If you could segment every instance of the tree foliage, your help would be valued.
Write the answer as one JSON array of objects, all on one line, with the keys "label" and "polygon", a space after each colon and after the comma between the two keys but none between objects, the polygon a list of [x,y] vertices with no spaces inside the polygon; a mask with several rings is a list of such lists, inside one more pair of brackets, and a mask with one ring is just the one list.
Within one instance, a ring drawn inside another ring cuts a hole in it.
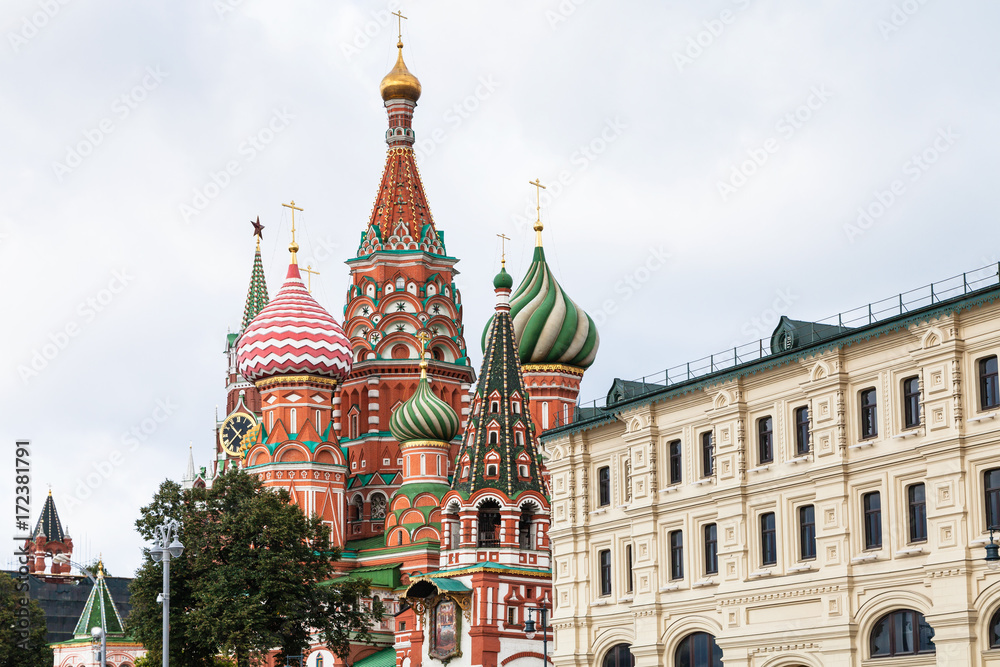
[{"label": "tree foliage", "polygon": [[[305,653],[313,633],[332,651],[346,658],[351,641],[368,641],[368,630],[383,613],[380,603],[369,609],[360,600],[371,596],[368,585],[357,582],[329,585],[339,553],[331,546],[328,528],[316,517],[306,517],[290,500],[288,492],[265,489],[257,477],[235,469],[217,478],[211,490],[182,491],[176,483],[165,481],[149,506],[145,507],[136,523],[139,533],[151,543],[154,528],[168,516],[182,521],[181,540],[185,546],[184,555],[171,561],[171,663],[183,667],[213,667],[215,655],[232,656],[239,667],[246,667],[261,660],[270,650],[279,649],[279,658]],[[160,655],[162,614],[155,598],[162,588],[162,565],[153,563],[148,554],[132,586],[132,610],[128,623],[130,631],[149,649],[151,659]]]},{"label": "tree foliage", "polygon": [[28,634],[26,639],[16,632],[19,621],[26,617],[18,614],[19,600],[28,595],[27,590],[20,590],[22,584],[6,573],[0,571],[0,667],[51,667],[53,663],[53,652],[46,642],[47,627],[44,613],[37,601],[29,599],[27,608]]}]

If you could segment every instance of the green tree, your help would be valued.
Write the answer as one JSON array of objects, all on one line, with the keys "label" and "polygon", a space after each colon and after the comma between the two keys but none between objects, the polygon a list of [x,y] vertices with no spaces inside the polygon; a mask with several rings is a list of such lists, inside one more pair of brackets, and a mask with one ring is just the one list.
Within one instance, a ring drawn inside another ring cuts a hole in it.
[{"label": "green tree", "polygon": [[37,601],[29,599],[27,610],[28,636],[25,638],[16,632],[19,620],[25,617],[18,614],[19,600],[28,595],[27,590],[20,591],[23,582],[14,579],[6,573],[0,572],[0,667],[51,667],[53,663],[53,652],[46,642],[47,627],[44,613]]},{"label": "green tree", "polygon": [[[185,667],[210,667],[214,655],[232,656],[239,667],[246,667],[261,660],[270,650],[279,649],[279,665],[288,656],[304,653],[314,632],[332,652],[347,658],[351,641],[369,641],[369,629],[384,612],[379,602],[371,609],[361,602],[372,595],[366,582],[324,585],[334,574],[333,565],[341,554],[330,545],[329,531],[317,516],[307,517],[291,502],[287,491],[265,489],[257,477],[235,469],[219,477],[209,491],[184,492],[173,482],[165,482],[135,525],[145,539],[152,542],[154,528],[168,515],[183,522],[181,537],[186,549],[182,557],[171,562],[171,663]],[[147,558],[131,587],[133,608],[129,621],[130,630],[153,653],[159,654],[161,613],[155,600],[162,583],[162,567]]]}]

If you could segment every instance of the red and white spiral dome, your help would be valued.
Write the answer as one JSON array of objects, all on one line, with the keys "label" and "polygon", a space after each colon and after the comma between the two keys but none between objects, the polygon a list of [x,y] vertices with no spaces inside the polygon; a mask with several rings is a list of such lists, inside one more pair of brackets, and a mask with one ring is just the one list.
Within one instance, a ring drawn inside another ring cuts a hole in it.
[{"label": "red and white spiral dome", "polygon": [[352,356],[350,343],[342,328],[333,318],[310,294],[301,278],[297,264],[293,263],[289,267],[285,282],[275,297],[251,322],[240,338],[237,347],[238,370],[243,377],[252,382],[275,376],[298,374],[331,378],[340,383],[348,376],[352,367]]}]

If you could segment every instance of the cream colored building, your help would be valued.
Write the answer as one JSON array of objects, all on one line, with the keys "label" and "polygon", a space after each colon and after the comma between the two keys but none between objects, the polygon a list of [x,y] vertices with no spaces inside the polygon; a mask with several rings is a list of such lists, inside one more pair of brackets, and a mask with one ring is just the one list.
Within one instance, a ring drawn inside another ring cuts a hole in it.
[{"label": "cream colored building", "polygon": [[996,267],[927,292],[928,287],[821,325],[782,319],[771,341],[709,360],[706,374],[674,368],[657,385],[615,382],[604,410],[582,411],[578,422],[544,433],[552,482],[555,666],[629,667],[629,651],[637,666],[756,666],[1000,665],[1000,591],[1000,574],[985,563],[988,523],[1000,524],[1000,406],[996,373],[1000,342],[1000,289]]}]

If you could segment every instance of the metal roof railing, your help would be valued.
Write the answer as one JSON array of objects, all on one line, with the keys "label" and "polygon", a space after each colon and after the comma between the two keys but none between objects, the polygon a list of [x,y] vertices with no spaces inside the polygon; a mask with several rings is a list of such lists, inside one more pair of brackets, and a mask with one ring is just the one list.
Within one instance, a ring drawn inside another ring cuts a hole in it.
[{"label": "metal roof railing", "polygon": [[[815,322],[805,323],[794,331],[797,336],[803,338],[811,345],[835,338],[850,330],[870,326],[977,292],[981,290],[1000,285],[1000,262],[993,264],[858,307]],[[773,354],[770,337],[764,338],[629,381],[616,380],[614,404],[683,383],[765,359]],[[590,401],[578,403],[572,415],[556,414],[552,428],[588,420],[601,415],[608,407],[608,396]]]}]

